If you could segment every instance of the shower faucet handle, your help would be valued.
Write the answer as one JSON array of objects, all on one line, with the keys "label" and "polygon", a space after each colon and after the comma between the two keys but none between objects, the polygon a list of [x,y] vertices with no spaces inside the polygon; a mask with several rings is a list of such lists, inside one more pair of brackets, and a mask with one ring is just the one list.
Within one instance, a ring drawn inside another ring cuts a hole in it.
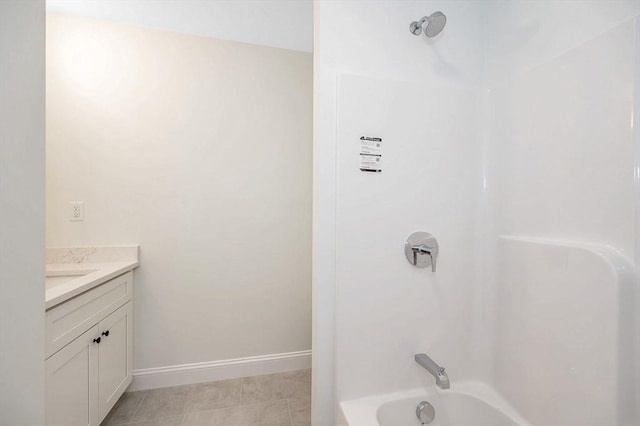
[{"label": "shower faucet handle", "polygon": [[436,262],[439,251],[439,247],[436,239],[429,233],[419,231],[412,234],[407,240],[405,244],[405,255],[408,261],[413,265],[420,268],[424,268],[431,266],[432,271],[436,272]]},{"label": "shower faucet handle", "polygon": [[412,250],[414,255],[414,263],[413,261],[414,266],[417,266],[417,255],[419,254],[428,255],[431,260],[432,272],[435,272],[436,268],[436,262],[438,251],[437,246],[433,247],[428,246],[424,244],[420,244],[418,245],[412,246]]}]

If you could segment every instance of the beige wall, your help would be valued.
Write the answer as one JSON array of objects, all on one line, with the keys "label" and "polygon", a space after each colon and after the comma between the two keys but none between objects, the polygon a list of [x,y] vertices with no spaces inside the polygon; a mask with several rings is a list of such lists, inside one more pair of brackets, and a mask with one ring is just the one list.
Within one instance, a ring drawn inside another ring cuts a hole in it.
[{"label": "beige wall", "polygon": [[0,425],[40,425],[44,423],[44,230],[45,184],[44,180],[45,130],[45,63],[45,5],[43,0],[31,1],[2,0],[0,4],[0,299],[2,306],[0,313]]},{"label": "beige wall", "polygon": [[[280,353],[310,349],[311,295],[310,281],[311,215],[312,54],[117,25],[83,18],[47,15],[47,240],[48,246],[141,244],[141,266],[136,274],[135,293],[136,300],[135,369]],[[85,222],[69,222],[69,201],[84,201]]]}]

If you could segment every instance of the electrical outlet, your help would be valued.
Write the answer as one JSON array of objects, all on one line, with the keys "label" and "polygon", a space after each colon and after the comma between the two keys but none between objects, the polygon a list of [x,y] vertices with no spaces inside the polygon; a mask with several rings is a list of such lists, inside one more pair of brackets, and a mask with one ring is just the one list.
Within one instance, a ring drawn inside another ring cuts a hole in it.
[{"label": "electrical outlet", "polygon": [[84,219],[84,206],[83,202],[79,201],[72,201],[74,202],[70,202],[70,221],[83,221]]}]

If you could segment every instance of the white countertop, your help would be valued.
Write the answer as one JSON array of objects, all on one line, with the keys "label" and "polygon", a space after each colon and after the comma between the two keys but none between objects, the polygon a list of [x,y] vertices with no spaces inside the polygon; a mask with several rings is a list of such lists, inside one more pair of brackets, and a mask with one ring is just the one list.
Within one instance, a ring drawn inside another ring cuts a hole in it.
[{"label": "white countertop", "polygon": [[139,266],[137,251],[137,247],[120,248],[62,248],[48,249],[48,262],[46,266],[46,276],[45,309],[49,309],[79,294],[89,290]]}]

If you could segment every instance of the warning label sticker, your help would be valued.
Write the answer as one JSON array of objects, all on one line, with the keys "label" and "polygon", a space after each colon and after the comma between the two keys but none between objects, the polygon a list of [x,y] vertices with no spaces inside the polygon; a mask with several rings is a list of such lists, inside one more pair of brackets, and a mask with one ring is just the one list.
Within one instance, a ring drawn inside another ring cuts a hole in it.
[{"label": "warning label sticker", "polygon": [[360,136],[360,170],[364,172],[382,172],[382,138],[374,137]]}]

